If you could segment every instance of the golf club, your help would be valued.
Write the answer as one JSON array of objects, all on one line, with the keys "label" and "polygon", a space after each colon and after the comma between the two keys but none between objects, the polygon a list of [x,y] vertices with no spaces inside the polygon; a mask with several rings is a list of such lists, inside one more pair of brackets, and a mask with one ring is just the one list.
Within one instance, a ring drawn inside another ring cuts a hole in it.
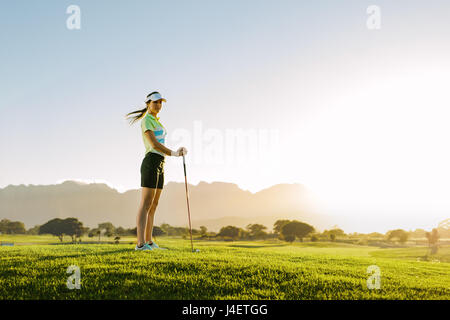
[{"label": "golf club", "polygon": [[188,212],[189,226],[190,232],[191,250],[193,252],[198,252],[201,250],[197,249],[195,251],[193,247],[192,232],[191,221],[190,214],[190,210],[188,194],[187,179],[186,172],[185,157],[183,153],[183,164],[185,180],[185,185],[187,204]]}]

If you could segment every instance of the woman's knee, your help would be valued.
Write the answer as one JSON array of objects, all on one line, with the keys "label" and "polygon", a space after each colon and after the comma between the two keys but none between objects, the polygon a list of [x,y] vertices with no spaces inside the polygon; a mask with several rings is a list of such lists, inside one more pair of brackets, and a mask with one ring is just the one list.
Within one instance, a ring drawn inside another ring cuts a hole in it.
[{"label": "woman's knee", "polygon": [[146,200],[142,201],[141,205],[141,209],[146,212],[148,212],[150,210],[152,202],[151,199],[144,199]]},{"label": "woman's knee", "polygon": [[158,204],[158,202],[155,198],[149,207],[148,213],[151,214],[153,213],[153,215],[155,211]]}]

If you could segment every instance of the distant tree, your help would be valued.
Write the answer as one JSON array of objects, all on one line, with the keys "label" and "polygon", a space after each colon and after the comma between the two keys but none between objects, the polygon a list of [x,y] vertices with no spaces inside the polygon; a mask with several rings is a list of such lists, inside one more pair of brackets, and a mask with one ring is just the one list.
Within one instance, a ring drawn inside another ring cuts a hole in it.
[{"label": "distant tree", "polygon": [[407,232],[402,233],[399,237],[399,242],[403,244],[406,243],[407,239],[408,241],[409,233]]},{"label": "distant tree", "polygon": [[154,225],[152,234],[155,236],[163,236],[165,233],[163,229],[157,226],[155,226]]},{"label": "distant tree", "polygon": [[81,237],[86,234],[88,234],[89,230],[90,230],[89,227],[81,227],[77,233],[76,236],[79,240],[80,243],[81,241]]},{"label": "distant tree", "polygon": [[17,221],[11,221],[7,219],[2,219],[0,222],[0,233],[9,234],[25,234],[26,230],[23,222]]},{"label": "distant tree", "polygon": [[119,244],[120,236],[117,236],[113,239],[115,240],[115,244]]},{"label": "distant tree", "polygon": [[23,222],[17,221],[12,221],[9,225],[9,231],[13,234],[25,234],[27,231]]},{"label": "distant tree", "polygon": [[122,227],[118,227],[116,228],[114,233],[119,236],[124,235],[126,234],[126,230]]},{"label": "distant tree", "polygon": [[319,240],[318,236],[314,234],[314,235],[311,236],[311,241],[313,242],[317,242]]},{"label": "distant tree", "polygon": [[96,228],[94,232],[94,234],[98,236],[98,240],[100,243],[101,239],[101,236],[102,230],[98,228]]},{"label": "distant tree", "polygon": [[106,237],[110,237],[115,233],[115,229],[114,225],[110,222],[106,222],[98,224],[98,228]]},{"label": "distant tree", "polygon": [[[162,232],[161,235],[174,236],[179,236],[186,237],[190,235],[190,231],[188,227],[175,227],[170,225],[166,223],[164,223],[159,226]],[[201,234],[201,230],[193,228],[192,231],[192,235],[197,235]],[[153,233],[155,233],[155,228],[154,226]],[[161,231],[156,231],[159,232]]]},{"label": "distant tree", "polygon": [[[188,236],[190,234],[189,229],[188,227],[173,227],[174,235],[177,236]],[[194,228],[192,231],[193,235],[195,233]]]},{"label": "distant tree", "polygon": [[8,226],[8,230],[10,234],[25,234],[26,232],[26,230],[23,222],[15,221],[11,221]]},{"label": "distant tree", "polygon": [[280,234],[281,230],[282,227],[286,224],[290,222],[290,220],[286,220],[287,219],[283,220],[277,220],[274,224],[273,230],[275,234]]},{"label": "distant tree", "polygon": [[75,218],[68,218],[61,221],[61,225],[60,225],[63,230],[63,234],[70,236],[71,236],[73,242],[75,242],[76,238],[81,238],[81,237],[84,233],[86,229],[83,227],[83,223],[77,220],[79,219]]},{"label": "distant tree", "polygon": [[330,232],[330,234],[334,234],[336,237],[340,236],[344,236],[346,235],[344,231],[343,230],[339,228],[334,228],[336,229],[332,229],[328,232]]},{"label": "distant tree", "polygon": [[251,238],[256,239],[264,239],[267,237],[267,233],[263,230],[266,230],[267,228],[267,227],[261,224],[248,224],[246,228],[248,231]]},{"label": "distant tree", "polygon": [[397,229],[395,230],[391,230],[387,232],[387,238],[390,242],[393,239],[397,238],[398,239],[400,243],[404,243],[408,240],[409,234],[409,233],[401,229]]},{"label": "distant tree", "polygon": [[101,241],[101,236],[102,230],[98,228],[94,228],[89,231],[88,236],[91,237],[98,236],[98,241]]},{"label": "distant tree", "polygon": [[93,237],[97,235],[97,228],[94,228],[90,229],[88,233],[88,237],[92,238]]},{"label": "distant tree", "polygon": [[225,237],[229,237],[234,240],[238,238],[239,237],[240,229],[234,226],[227,226],[221,228],[218,234],[218,236]]},{"label": "distant tree", "polygon": [[429,245],[433,245],[437,243],[440,237],[437,229],[435,227],[430,234],[430,232],[426,232],[426,238],[428,239]]},{"label": "distant tree", "polygon": [[40,226],[38,225],[35,226],[27,230],[26,233],[30,235],[37,235],[39,234],[39,230]]},{"label": "distant tree", "polygon": [[430,232],[426,232],[426,237],[428,240],[429,246],[431,249],[431,253],[434,254],[438,252],[438,243],[440,236],[437,228],[433,228],[431,234]]},{"label": "distant tree", "polygon": [[109,230],[105,230],[104,235],[107,237],[112,237],[114,234],[115,233]]},{"label": "distant tree", "polygon": [[11,221],[7,219],[2,219],[0,222],[0,233],[5,234],[9,233],[7,232],[8,230],[8,226]]},{"label": "distant tree", "polygon": [[128,233],[134,236],[138,235],[137,234],[137,228],[135,227],[136,228],[128,229],[127,231]]},{"label": "distant tree", "polygon": [[160,225],[161,229],[169,236],[177,235],[176,234],[177,232],[175,228],[166,223],[164,223]]},{"label": "distant tree", "polygon": [[76,237],[80,238],[86,229],[83,226],[82,222],[78,221],[78,219],[74,218],[69,218],[65,219],[55,218],[40,226],[39,230],[39,234],[51,234],[57,236],[62,243],[64,235],[72,236],[72,241],[75,242]]},{"label": "distant tree", "polygon": [[345,236],[345,232],[341,229],[337,228],[335,228],[330,230],[326,230],[321,234],[325,237],[329,237],[331,241],[335,241],[335,239],[339,236]]},{"label": "distant tree", "polygon": [[244,229],[240,228],[239,229],[239,233],[238,238],[242,240],[250,239],[251,237],[250,232]]},{"label": "distant tree", "polygon": [[207,227],[203,226],[200,226],[200,233],[202,236],[206,236],[207,234]]},{"label": "distant tree", "polygon": [[296,237],[303,241],[303,238],[314,231],[314,228],[308,224],[294,220],[286,224],[281,228],[280,233],[285,241],[290,241],[286,239],[292,239],[292,236],[294,236],[294,241]]},{"label": "distant tree", "polygon": [[39,234],[50,234],[58,237],[61,242],[63,241],[64,233],[65,230],[62,226],[62,219],[58,218],[57,218],[50,220],[46,223],[40,226],[39,230]]},{"label": "distant tree", "polygon": [[295,235],[291,234],[285,234],[287,235],[283,235],[283,239],[288,242],[293,242],[295,239]]},{"label": "distant tree", "polygon": [[410,237],[413,238],[422,238],[426,237],[426,231],[423,229],[415,229],[414,231],[410,232]]},{"label": "distant tree", "polygon": [[378,238],[380,239],[384,237],[384,235],[380,233],[376,232],[372,232],[374,233],[369,233],[367,236],[370,238]]},{"label": "distant tree", "polygon": [[0,233],[6,233],[6,228],[8,224],[11,221],[7,219],[3,219],[1,220],[0,221]]}]

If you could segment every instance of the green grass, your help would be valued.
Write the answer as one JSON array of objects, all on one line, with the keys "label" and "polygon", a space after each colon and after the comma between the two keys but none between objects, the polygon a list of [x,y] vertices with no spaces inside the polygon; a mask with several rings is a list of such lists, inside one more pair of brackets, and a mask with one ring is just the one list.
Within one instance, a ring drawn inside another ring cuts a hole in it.
[{"label": "green grass", "polygon": [[386,249],[377,251],[372,253],[372,255],[377,257],[384,258],[391,258],[407,260],[423,261],[442,262],[450,263],[450,246],[446,246],[439,249],[438,253],[432,256],[429,255],[429,247],[419,247],[396,249]]},{"label": "green grass", "polygon": [[[278,241],[231,242],[211,241],[195,241],[195,247],[201,249],[199,253],[191,253],[189,240],[167,238],[159,238],[157,243],[170,249],[166,251],[135,252],[132,244],[26,245],[10,247],[0,247],[0,299],[297,299],[450,299],[450,264],[437,258],[448,259],[450,247],[441,248],[441,253],[432,261],[417,261],[417,257],[424,257],[425,248],[387,249],[332,243],[300,243],[288,244]],[[66,287],[67,269],[72,264],[81,268],[81,290],[70,290]],[[377,265],[381,271],[381,290],[371,290],[367,289],[367,268],[371,265]],[[39,244],[51,240],[41,238]],[[3,235],[0,240],[6,241]]]},{"label": "green grass", "polygon": [[[72,243],[71,237],[67,236],[64,237],[62,243],[56,236],[48,235],[24,235],[6,234],[4,235],[0,235],[0,242],[12,242],[16,245],[44,244],[68,244]],[[114,242],[114,237],[106,237],[102,236],[99,242],[98,236],[96,236],[91,238],[87,236],[84,236],[81,238],[82,242],[97,243],[109,243]],[[120,238],[120,243],[128,243],[136,241],[136,237],[129,236],[125,236]]]}]

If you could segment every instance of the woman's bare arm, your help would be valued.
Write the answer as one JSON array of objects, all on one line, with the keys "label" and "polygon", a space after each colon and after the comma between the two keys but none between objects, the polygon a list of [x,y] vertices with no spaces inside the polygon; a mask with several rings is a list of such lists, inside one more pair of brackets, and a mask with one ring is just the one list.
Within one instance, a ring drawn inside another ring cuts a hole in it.
[{"label": "woman's bare arm", "polygon": [[157,141],[157,140],[153,131],[149,130],[148,130],[144,132],[145,136],[148,140],[149,140],[151,145],[157,150],[167,155],[171,156],[172,154],[172,150],[169,149]]}]

